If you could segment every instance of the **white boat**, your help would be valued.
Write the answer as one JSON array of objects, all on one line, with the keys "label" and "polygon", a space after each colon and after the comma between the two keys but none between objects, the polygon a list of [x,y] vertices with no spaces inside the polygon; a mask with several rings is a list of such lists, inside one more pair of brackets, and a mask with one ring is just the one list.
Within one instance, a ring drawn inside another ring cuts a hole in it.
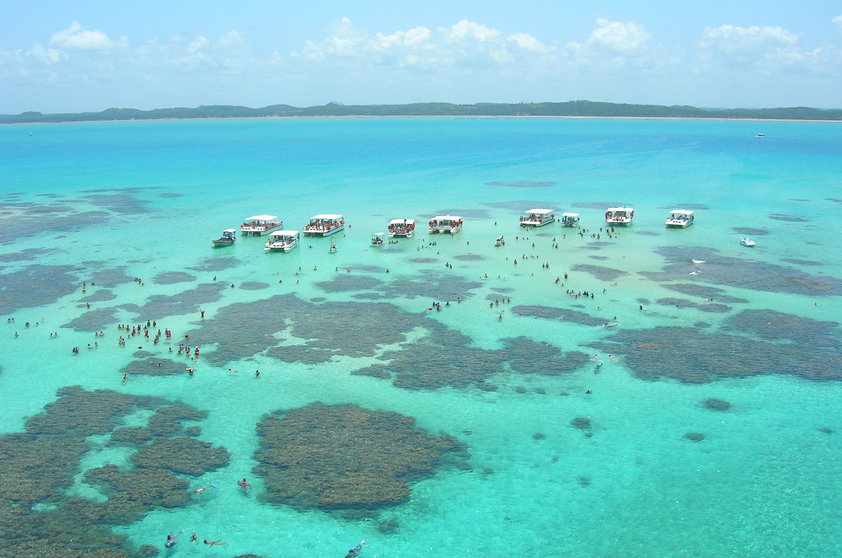
[{"label": "white boat", "polygon": [[749,247],[753,247],[755,246],[755,242],[748,237],[743,237],[740,239],[740,243],[744,246]]},{"label": "white boat", "polygon": [[298,245],[300,236],[298,231],[290,230],[281,230],[270,233],[270,237],[265,246],[264,251],[277,251],[288,252],[295,248]]},{"label": "white boat", "polygon": [[580,215],[577,213],[563,213],[561,220],[561,225],[565,227],[574,227],[578,226],[580,219]]},{"label": "white boat", "polygon": [[259,236],[271,233],[273,231],[283,228],[283,223],[277,216],[265,215],[259,215],[246,218],[240,229],[243,236]]},{"label": "white boat", "polygon": [[453,235],[460,231],[463,224],[462,217],[449,215],[434,216],[428,223],[430,233],[448,233]]},{"label": "white boat", "polygon": [[505,246],[505,241],[503,236],[498,236],[495,242],[495,247]]},{"label": "white boat", "polygon": [[669,216],[666,220],[666,226],[676,228],[685,228],[694,223],[694,211],[676,209],[671,211]]},{"label": "white boat", "polygon": [[234,229],[224,229],[221,237],[212,241],[215,247],[220,247],[229,246],[233,245],[236,240],[235,231]]},{"label": "white boat", "polygon": [[613,207],[607,209],[605,213],[605,223],[612,225],[626,225],[631,224],[634,214],[633,208],[625,207]]},{"label": "white boat", "polygon": [[338,214],[322,214],[313,216],[303,230],[305,236],[328,236],[336,233],[343,229],[345,225],[345,221],[343,216]]},{"label": "white boat", "polygon": [[415,226],[415,221],[411,219],[392,219],[388,226],[388,235],[390,238],[395,237],[404,237],[409,238],[412,236]]},{"label": "white boat", "polygon": [[329,253],[336,253],[337,251],[337,247],[335,243],[333,241],[329,249]]},{"label": "white boat", "polygon": [[381,233],[373,233],[371,236],[371,246],[382,246],[384,243],[384,233],[380,232]]},{"label": "white boat", "polygon": [[540,227],[555,222],[555,218],[553,210],[549,209],[531,209],[526,211],[524,215],[520,217],[520,225],[524,227]]}]

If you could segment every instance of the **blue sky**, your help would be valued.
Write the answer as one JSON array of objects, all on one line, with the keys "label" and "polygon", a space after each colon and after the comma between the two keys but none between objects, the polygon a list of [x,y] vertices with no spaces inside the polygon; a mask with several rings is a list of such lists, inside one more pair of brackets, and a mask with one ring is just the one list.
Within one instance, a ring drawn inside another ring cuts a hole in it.
[{"label": "blue sky", "polygon": [[842,3],[819,0],[810,2],[642,0],[609,2],[429,0],[422,2],[312,0],[298,3],[279,1],[205,2],[193,1],[0,1],[0,113],[97,111],[110,107],[150,108],[215,104],[307,106],[335,102],[362,104],[440,101],[459,103],[586,100],[716,107],[810,106],[842,109]]}]

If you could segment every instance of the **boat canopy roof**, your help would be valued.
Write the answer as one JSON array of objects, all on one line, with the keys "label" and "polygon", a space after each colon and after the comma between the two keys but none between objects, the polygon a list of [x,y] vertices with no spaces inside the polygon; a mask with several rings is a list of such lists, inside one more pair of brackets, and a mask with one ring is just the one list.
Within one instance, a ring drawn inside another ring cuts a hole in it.
[{"label": "boat canopy roof", "polygon": [[622,211],[627,212],[633,211],[633,208],[627,207],[612,207],[607,209],[607,211],[614,212],[618,212]]},{"label": "boat canopy roof", "polygon": [[555,211],[554,210],[548,209],[530,209],[525,212],[531,214],[551,214]]},{"label": "boat canopy roof", "polygon": [[413,224],[416,222],[412,219],[392,219],[389,224],[402,224],[406,223],[407,224]]},{"label": "boat canopy roof", "polygon": [[694,211],[679,209],[674,209],[676,210],[671,210],[670,213],[672,215],[694,215]]},{"label": "boat canopy roof", "polygon": [[442,215],[440,216],[436,216],[432,218],[432,220],[443,221],[461,221],[463,217],[459,216],[446,215]]},{"label": "boat canopy roof", "polygon": [[278,218],[277,216],[265,215],[259,215],[255,216],[252,216],[245,219],[245,221],[273,221]]},{"label": "boat canopy roof", "polygon": [[376,233],[372,233],[371,236],[374,237],[380,237],[384,236],[384,233],[382,232],[378,232]]},{"label": "boat canopy roof", "polygon": [[563,213],[562,216],[565,217],[578,217],[581,215],[578,213]]},{"label": "boat canopy roof", "polygon": [[320,214],[312,217],[310,221],[323,220],[333,220],[342,219],[344,215],[338,214]]},{"label": "boat canopy roof", "polygon": [[275,231],[270,233],[269,236],[278,237],[294,236],[298,234],[298,230],[278,230],[280,231]]}]

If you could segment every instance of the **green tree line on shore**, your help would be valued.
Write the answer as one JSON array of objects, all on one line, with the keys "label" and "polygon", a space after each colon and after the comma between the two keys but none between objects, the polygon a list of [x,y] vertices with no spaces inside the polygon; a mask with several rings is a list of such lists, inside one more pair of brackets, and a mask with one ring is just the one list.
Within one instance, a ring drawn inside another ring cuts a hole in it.
[{"label": "green tree line on shore", "polygon": [[145,110],[126,108],[111,108],[98,112],[44,114],[39,112],[26,112],[16,115],[0,115],[0,123],[45,123],[91,121],[112,121],[172,119],[221,118],[356,116],[384,117],[389,116],[470,116],[501,117],[505,116],[659,118],[761,119],[802,120],[842,120],[842,109],[822,109],[805,107],[755,108],[702,108],[690,106],[670,106],[581,101],[563,102],[454,104],[444,103],[381,104],[377,105],[348,105],[337,103],[300,108],[289,105],[272,105],[260,108],[229,105],[214,105],[191,108],[168,108]]}]

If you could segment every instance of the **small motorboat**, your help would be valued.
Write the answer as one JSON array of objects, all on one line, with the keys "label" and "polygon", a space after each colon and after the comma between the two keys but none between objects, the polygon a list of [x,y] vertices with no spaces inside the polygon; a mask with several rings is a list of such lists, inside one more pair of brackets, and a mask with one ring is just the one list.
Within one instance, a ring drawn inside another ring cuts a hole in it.
[{"label": "small motorboat", "polygon": [[498,238],[497,236],[495,243],[495,247],[505,246],[505,241],[503,236],[499,236]]},{"label": "small motorboat", "polygon": [[740,239],[740,243],[744,246],[749,247],[753,247],[755,246],[755,242],[748,237],[743,237]]},{"label": "small motorboat", "polygon": [[229,246],[233,245],[236,240],[235,231],[234,229],[224,229],[221,237],[212,241],[215,248],[216,247],[222,247]]},{"label": "small motorboat", "polygon": [[384,233],[380,232],[382,233],[373,233],[371,236],[371,246],[382,246],[384,243]]},{"label": "small motorboat", "polygon": [[329,248],[329,253],[335,253],[337,252],[337,248],[335,243],[331,243],[330,250]]}]

